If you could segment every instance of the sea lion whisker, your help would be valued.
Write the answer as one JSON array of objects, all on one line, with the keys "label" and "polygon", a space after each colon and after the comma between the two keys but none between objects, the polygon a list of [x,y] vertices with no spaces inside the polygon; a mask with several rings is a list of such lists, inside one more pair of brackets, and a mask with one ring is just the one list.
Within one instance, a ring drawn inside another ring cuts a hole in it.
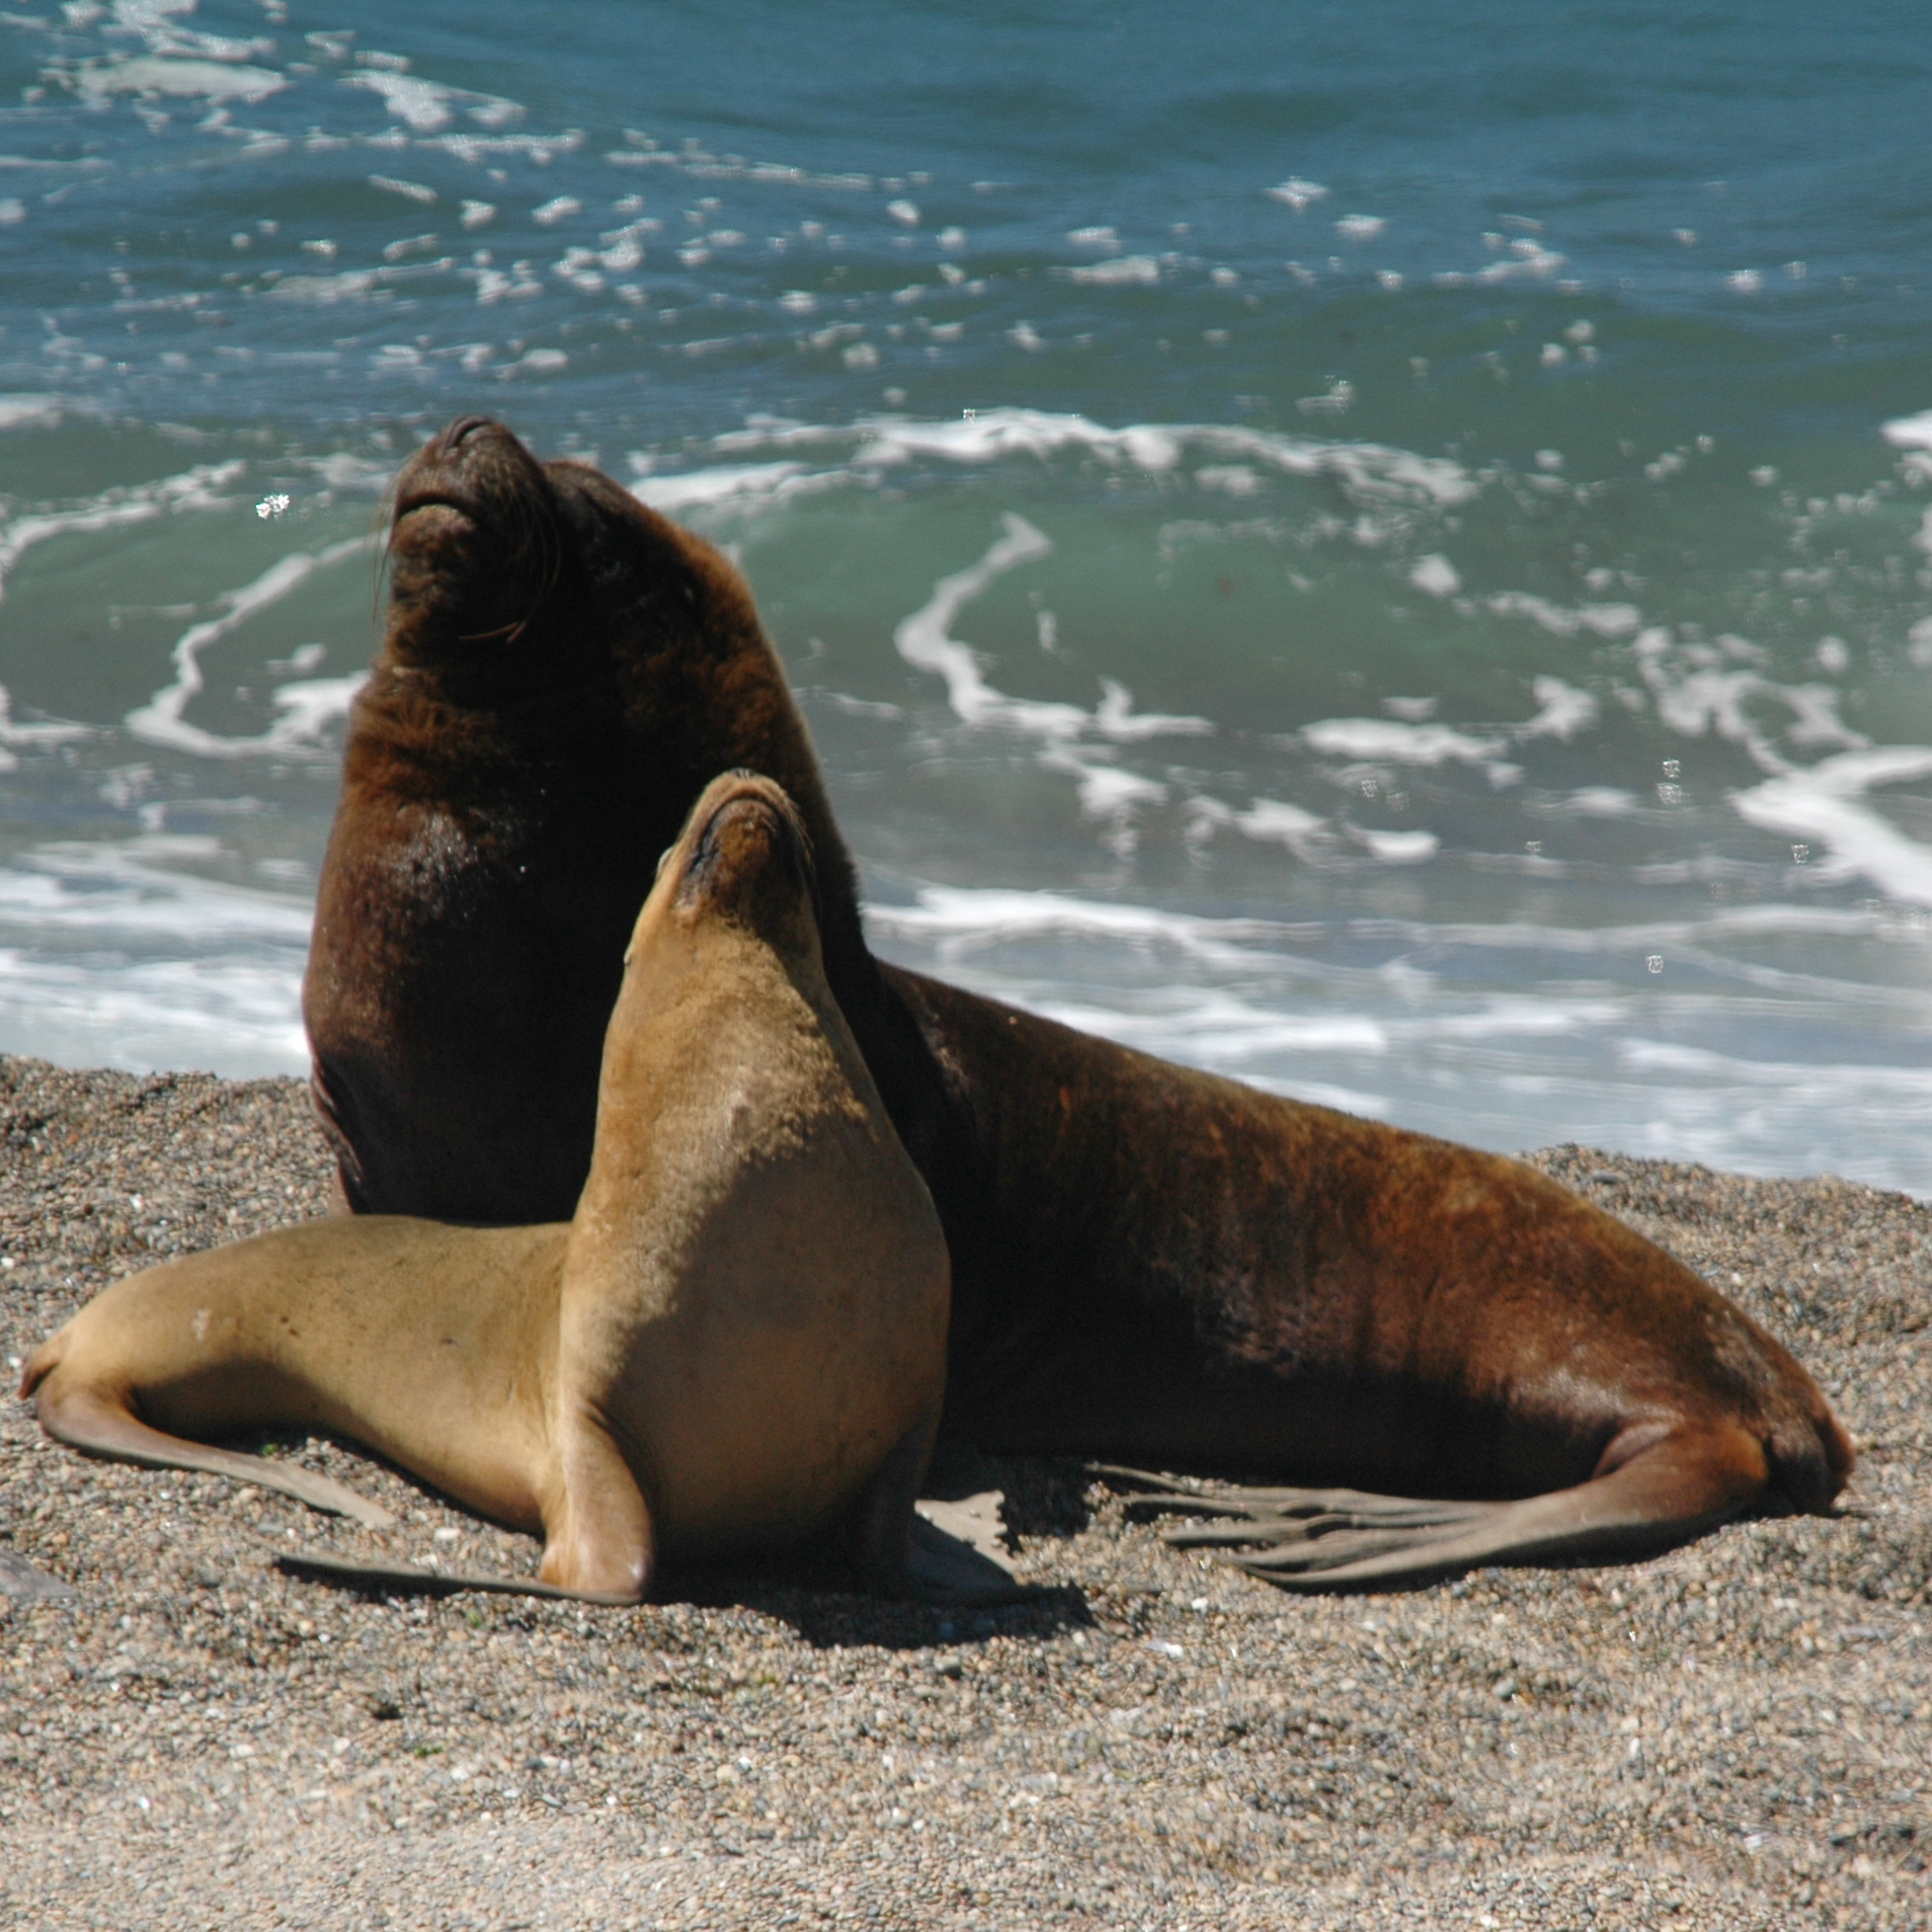
[{"label": "sea lion whisker", "polygon": [[518,643],[528,627],[534,613],[533,609],[523,616],[501,626],[486,631],[458,633],[456,641],[465,644],[475,644],[499,642],[510,644]]}]

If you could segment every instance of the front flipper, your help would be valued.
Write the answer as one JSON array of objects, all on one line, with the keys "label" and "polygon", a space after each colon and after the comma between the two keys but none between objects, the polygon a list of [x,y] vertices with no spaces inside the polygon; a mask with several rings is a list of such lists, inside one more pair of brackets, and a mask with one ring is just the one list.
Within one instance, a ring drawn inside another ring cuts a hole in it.
[{"label": "front flipper", "polygon": [[653,1567],[654,1541],[649,1508],[635,1479],[610,1436],[593,1420],[579,1416],[567,1426],[558,1463],[561,1498],[544,1504],[545,1549],[535,1578],[485,1571],[443,1570],[408,1564],[348,1559],[315,1549],[278,1552],[276,1562],[286,1573],[366,1592],[436,1595],[471,1590],[624,1607],[641,1602]]},{"label": "front flipper", "polygon": [[636,1478],[616,1442],[595,1416],[580,1410],[568,1413],[559,1430],[557,1450],[561,1499],[542,1504],[545,1544],[538,1579],[563,1594],[598,1602],[635,1604],[642,1601],[655,1566],[657,1538],[650,1507]]},{"label": "front flipper", "polygon": [[1354,1490],[1222,1488],[1186,1491],[1144,1472],[1095,1464],[1093,1475],[1148,1485],[1152,1491],[1127,1498],[1129,1509],[1190,1511],[1223,1519],[1213,1526],[1171,1532],[1164,1539],[1175,1547],[1262,1545],[1222,1560],[1280,1587],[1305,1593],[1418,1585],[1490,1564],[1529,1565],[1575,1557],[1615,1560],[1654,1554],[1741,1513],[1761,1496],[1769,1474],[1763,1451],[1754,1437],[1734,1425],[1675,1430],[1613,1469],[1570,1489],[1509,1502],[1439,1501],[1378,1496]]}]

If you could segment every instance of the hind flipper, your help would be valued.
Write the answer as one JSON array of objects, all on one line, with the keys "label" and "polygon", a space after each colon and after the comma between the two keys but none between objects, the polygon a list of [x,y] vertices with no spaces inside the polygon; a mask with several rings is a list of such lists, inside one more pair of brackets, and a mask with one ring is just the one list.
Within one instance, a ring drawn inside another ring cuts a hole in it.
[{"label": "hind flipper", "polygon": [[362,1562],[311,1549],[277,1552],[276,1565],[285,1572],[302,1578],[374,1593],[442,1595],[470,1590],[540,1598],[570,1600],[616,1607],[634,1606],[637,1598],[627,1593],[574,1589],[540,1580],[490,1572],[446,1571],[409,1565]]},{"label": "hind flipper", "polygon": [[1489,1505],[1456,1500],[1409,1498],[1343,1489],[1259,1488],[1215,1485],[1199,1489],[1177,1489],[1165,1478],[1127,1467],[1093,1463],[1087,1470],[1117,1488],[1126,1482],[1142,1486],[1142,1491],[1123,1498],[1129,1514],[1187,1513],[1229,1519],[1215,1526],[1170,1532],[1163,1539],[1175,1547],[1236,1544],[1271,1538],[1285,1542],[1320,1536],[1341,1527],[1426,1528],[1475,1521]]},{"label": "hind flipper", "polygon": [[1761,1444],[1740,1427],[1722,1427],[1671,1432],[1615,1467],[1574,1488],[1513,1502],[1423,1502],[1335,1491],[1215,1490],[1200,1495],[1169,1489],[1141,1501],[1246,1517],[1209,1531],[1180,1531],[1166,1540],[1181,1544],[1249,1542],[1266,1549],[1223,1561],[1286,1589],[1307,1592],[1409,1586],[1433,1581],[1488,1564],[1533,1564],[1579,1556],[1618,1559],[1654,1554],[1749,1509],[1765,1489],[1769,1470]]},{"label": "hind flipper", "polygon": [[321,1511],[348,1516],[373,1529],[393,1529],[397,1519],[381,1505],[335,1481],[298,1467],[180,1438],[152,1428],[120,1404],[87,1387],[63,1387],[57,1373],[40,1385],[37,1416],[49,1435],[86,1455],[149,1467],[201,1471],[284,1493]]}]

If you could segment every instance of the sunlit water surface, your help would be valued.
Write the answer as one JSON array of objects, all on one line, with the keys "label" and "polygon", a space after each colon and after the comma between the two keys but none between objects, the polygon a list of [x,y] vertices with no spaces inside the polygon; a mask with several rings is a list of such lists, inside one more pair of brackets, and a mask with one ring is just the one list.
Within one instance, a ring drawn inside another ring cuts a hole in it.
[{"label": "sunlit water surface", "polygon": [[1923,137],[1932,19],[1914,5],[1636,19],[1607,10],[1224,5],[1179,31],[1168,9],[1017,9],[364,6],[76,0],[0,26],[0,1048],[80,1064],[299,1071],[298,984],[347,704],[370,653],[380,492],[411,444],[457,410],[499,413],[542,452],[588,455],[741,559],[805,703],[886,953],[1126,1041],[1277,1088],[1502,1149],[1572,1139],[1765,1172],[1831,1170],[1932,1194],[1932,145]]}]

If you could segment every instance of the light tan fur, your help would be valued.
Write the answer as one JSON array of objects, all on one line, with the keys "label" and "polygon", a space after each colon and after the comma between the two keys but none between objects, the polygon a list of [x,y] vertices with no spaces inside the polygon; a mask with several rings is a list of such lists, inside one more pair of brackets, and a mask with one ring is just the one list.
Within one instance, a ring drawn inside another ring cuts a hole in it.
[{"label": "light tan fur", "polygon": [[48,1432],[91,1454],[235,1475],[380,1525],[384,1511],[315,1475],[194,1440],[272,1424],[311,1427],[360,1440],[489,1517],[545,1535],[541,1582],[572,1595],[637,1601],[659,1551],[780,1544],[854,1514],[875,1582],[905,1573],[912,1499],[942,1400],[949,1294],[947,1255],[929,1195],[896,1135],[823,973],[806,838],[790,800],[770,781],[741,774],[715,780],[697,803],[636,923],[606,1039],[593,1167],[573,1223],[519,1229],[465,1229],[402,1217],[344,1218],[288,1229],[142,1272],[100,1295],[33,1357],[23,1383]]}]

